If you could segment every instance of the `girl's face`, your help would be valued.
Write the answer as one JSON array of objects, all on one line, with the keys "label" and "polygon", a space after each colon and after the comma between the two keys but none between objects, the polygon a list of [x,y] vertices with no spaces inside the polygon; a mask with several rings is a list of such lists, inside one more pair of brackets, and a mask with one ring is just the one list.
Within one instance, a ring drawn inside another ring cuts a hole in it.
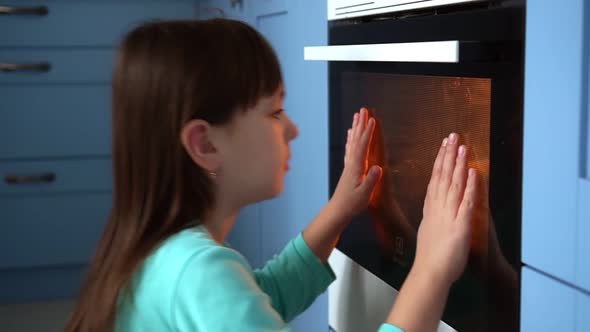
[{"label": "girl's face", "polygon": [[245,112],[238,112],[230,125],[230,129],[227,136],[223,141],[221,174],[226,190],[244,205],[275,197],[283,191],[284,177],[289,168],[290,151],[289,142],[298,136],[298,129],[283,109],[284,90],[281,86],[275,94],[269,97],[261,98],[255,106]]}]

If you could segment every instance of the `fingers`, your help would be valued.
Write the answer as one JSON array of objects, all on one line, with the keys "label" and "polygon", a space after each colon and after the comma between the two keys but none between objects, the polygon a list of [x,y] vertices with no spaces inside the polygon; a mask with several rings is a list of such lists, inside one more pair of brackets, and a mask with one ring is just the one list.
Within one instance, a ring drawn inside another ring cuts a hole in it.
[{"label": "fingers", "polygon": [[366,161],[370,144],[374,133],[376,123],[374,118],[369,118],[366,128],[363,132],[360,138],[357,158],[361,160]]},{"label": "fingers", "polygon": [[350,156],[350,152],[351,138],[352,129],[348,129],[347,134],[347,138],[346,142],[345,149],[344,161],[346,162],[347,158]]},{"label": "fingers", "polygon": [[375,127],[375,119],[371,118],[369,120],[369,111],[365,108],[361,108],[360,112],[354,114],[352,127],[349,131],[347,139],[347,144],[345,150],[345,163],[349,160],[353,161],[355,165],[351,165],[364,171],[366,168],[366,162],[369,144],[370,144]]},{"label": "fingers", "polygon": [[438,193],[437,196],[445,202],[451,182],[453,173],[454,171],[457,153],[457,143],[459,138],[457,133],[450,133],[445,150],[445,154],[440,175],[439,185],[437,189]]},{"label": "fingers", "polygon": [[467,172],[467,150],[466,146],[462,145],[458,149],[458,153],[456,158],[454,171],[452,177],[451,183],[448,194],[446,200],[446,204],[453,216],[456,216],[461,201],[463,197],[466,184]]},{"label": "fingers", "polygon": [[353,149],[354,142],[354,138],[356,134],[357,129],[357,125],[359,117],[359,113],[354,113],[353,118],[352,127],[348,129],[347,134],[347,138],[345,148],[345,152],[344,161],[346,165],[348,159],[350,159],[350,154]]},{"label": "fingers", "polygon": [[365,129],[367,125],[368,117],[368,113],[367,109],[363,108],[362,107],[358,116],[357,127],[357,129],[354,138],[357,142],[358,141],[364,132]]},{"label": "fingers", "polygon": [[442,145],[440,147],[434,163],[431,178],[428,186],[427,193],[430,195],[438,193],[438,186],[444,158],[448,139],[446,136],[442,141]]},{"label": "fingers", "polygon": [[365,193],[367,198],[369,198],[373,191],[376,185],[379,181],[382,175],[382,168],[379,166],[375,165],[370,168],[364,181],[362,184],[362,189],[364,193]]},{"label": "fingers", "polygon": [[351,142],[355,142],[354,141],[358,135],[357,133],[358,131],[360,117],[359,113],[355,113],[353,117],[353,121],[351,137]]},{"label": "fingers", "polygon": [[459,209],[457,215],[456,220],[462,224],[469,229],[475,208],[475,204],[477,193],[477,172],[473,169],[469,169],[467,181],[466,186]]}]

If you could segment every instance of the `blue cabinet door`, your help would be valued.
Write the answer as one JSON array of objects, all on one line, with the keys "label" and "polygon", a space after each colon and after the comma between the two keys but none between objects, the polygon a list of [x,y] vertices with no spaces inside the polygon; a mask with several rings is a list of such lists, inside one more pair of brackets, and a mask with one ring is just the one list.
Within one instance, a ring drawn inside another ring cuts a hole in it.
[{"label": "blue cabinet door", "polygon": [[198,5],[198,18],[202,19],[219,18],[225,18],[239,20],[252,24],[252,23],[249,17],[249,7],[252,3],[249,1],[240,1],[234,2],[226,0],[201,0]]},{"label": "blue cabinet door", "polygon": [[[45,6],[48,11],[45,15],[0,15],[0,63],[30,64],[47,62],[52,65],[49,71],[0,72],[0,173],[4,182],[0,189],[0,302],[14,302],[74,296],[79,288],[83,274],[107,219],[111,204],[110,127],[110,85],[114,48],[129,29],[143,21],[154,19],[190,18],[196,16],[197,2],[193,0],[92,1],[46,0],[6,0],[1,5],[5,7],[26,7]],[[14,185],[5,180],[5,176],[36,179],[48,173],[54,174],[54,180]]]},{"label": "blue cabinet door", "polygon": [[575,300],[576,312],[576,332],[585,332],[590,330],[590,294],[578,293]]},{"label": "blue cabinet door", "polygon": [[0,201],[0,224],[3,230],[0,236],[0,269],[4,271],[8,269],[27,269],[44,267],[67,266],[87,263],[93,255],[110,211],[112,196],[110,192],[93,192],[89,190],[73,192],[67,194],[19,195],[4,196]]},{"label": "blue cabinet door", "polygon": [[[94,159],[76,159],[53,161],[1,162],[0,167],[0,200],[10,195],[31,195],[48,194],[52,195],[76,192],[91,191],[112,191],[112,163],[110,158],[96,158]],[[0,218],[0,226],[6,221]]]},{"label": "blue cabinet door", "polygon": [[74,83],[81,84],[110,82],[111,78],[114,56],[114,50],[109,48],[103,49],[93,49],[71,48],[60,49],[50,48],[36,48],[33,52],[29,49],[13,48],[0,48],[0,63],[9,64],[25,64],[29,65],[46,63],[51,67],[46,71],[0,72],[0,84],[4,85],[9,84],[40,84],[53,83],[63,84]]},{"label": "blue cabinet door", "polygon": [[[590,291],[590,177],[589,173],[586,173],[586,178],[579,179],[578,204],[578,212],[577,228],[576,232],[577,236],[576,271],[576,283],[578,286]],[[590,317],[590,312],[588,316]]]},{"label": "blue cabinet door", "polygon": [[61,158],[87,156],[105,156],[111,154],[111,116],[110,105],[111,89],[107,83],[74,85],[60,84],[48,85],[30,84],[0,85],[0,159]]},{"label": "blue cabinet door", "polygon": [[[584,26],[584,33],[583,38],[585,54],[583,59],[584,63],[584,81],[582,86],[585,99],[581,107],[580,124],[580,167],[578,181],[578,193],[577,201],[578,211],[576,232],[577,236],[576,247],[576,284],[590,292],[590,187],[590,11],[585,7]],[[586,7],[589,2],[585,2]]]},{"label": "blue cabinet door", "polygon": [[521,314],[521,332],[549,331],[574,331],[575,321],[575,302],[576,294],[575,290],[528,268],[524,267],[522,271]]},{"label": "blue cabinet door", "polygon": [[[522,255],[523,262],[558,278],[590,290],[590,246],[587,240],[590,236],[588,168],[588,59],[585,27],[589,24],[583,0],[568,1],[556,6],[552,0],[527,1],[524,144]],[[549,25],[548,20],[557,23]]]},{"label": "blue cabinet door", "polygon": [[7,46],[21,47],[42,46],[113,46],[117,44],[124,33],[136,25],[148,20],[159,19],[192,18],[197,14],[197,6],[195,2],[190,0],[180,1],[164,1],[160,0],[140,1],[62,1],[40,0],[8,0],[2,2],[2,6],[21,8],[43,6],[47,9],[46,15],[0,15],[0,44]]},{"label": "blue cabinet door", "polygon": [[571,287],[537,271],[524,267],[522,273],[522,291],[521,328],[521,332],[552,331],[560,331],[585,332],[590,330],[590,293],[583,290]]}]

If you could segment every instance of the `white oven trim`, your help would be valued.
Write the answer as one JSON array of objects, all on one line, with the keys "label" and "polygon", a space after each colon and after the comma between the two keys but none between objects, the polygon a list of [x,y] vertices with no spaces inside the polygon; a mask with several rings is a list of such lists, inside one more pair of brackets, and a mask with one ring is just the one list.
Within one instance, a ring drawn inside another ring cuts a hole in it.
[{"label": "white oven trim", "polygon": [[[328,316],[329,324],[333,331],[340,332],[377,331],[379,327],[387,318],[393,303],[398,295],[398,291],[348,257],[338,249],[334,249],[328,260],[331,267],[336,276],[336,280],[328,287]],[[457,332],[456,330],[441,320],[436,332]]]},{"label": "white oven trim", "polygon": [[420,42],[406,43],[395,43],[373,44],[320,46],[312,46],[304,48],[304,60],[310,60],[337,61],[368,61],[391,62],[425,62],[448,63],[455,63],[459,62],[459,41],[453,41]]}]

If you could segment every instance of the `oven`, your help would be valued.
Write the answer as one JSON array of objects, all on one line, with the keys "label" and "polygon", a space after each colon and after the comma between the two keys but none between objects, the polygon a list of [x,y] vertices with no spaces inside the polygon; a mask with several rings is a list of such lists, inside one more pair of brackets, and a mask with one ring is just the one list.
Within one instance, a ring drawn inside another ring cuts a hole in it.
[{"label": "oven", "polygon": [[365,106],[378,121],[370,148],[369,163],[383,166],[383,177],[366,211],[354,219],[338,241],[337,248],[351,259],[394,288],[399,290],[412,264],[415,252],[416,234],[422,215],[422,207],[434,160],[442,139],[452,132],[460,133],[471,150],[470,165],[482,174],[481,195],[483,209],[476,213],[469,263],[464,274],[451,288],[442,321],[459,331],[517,331],[519,326],[520,252],[523,113],[524,1],[399,1],[343,1],[329,0],[329,46],[305,47],[305,60],[329,60],[329,153],[330,191],[334,190],[342,170],[347,129],[351,126],[352,114]]}]

